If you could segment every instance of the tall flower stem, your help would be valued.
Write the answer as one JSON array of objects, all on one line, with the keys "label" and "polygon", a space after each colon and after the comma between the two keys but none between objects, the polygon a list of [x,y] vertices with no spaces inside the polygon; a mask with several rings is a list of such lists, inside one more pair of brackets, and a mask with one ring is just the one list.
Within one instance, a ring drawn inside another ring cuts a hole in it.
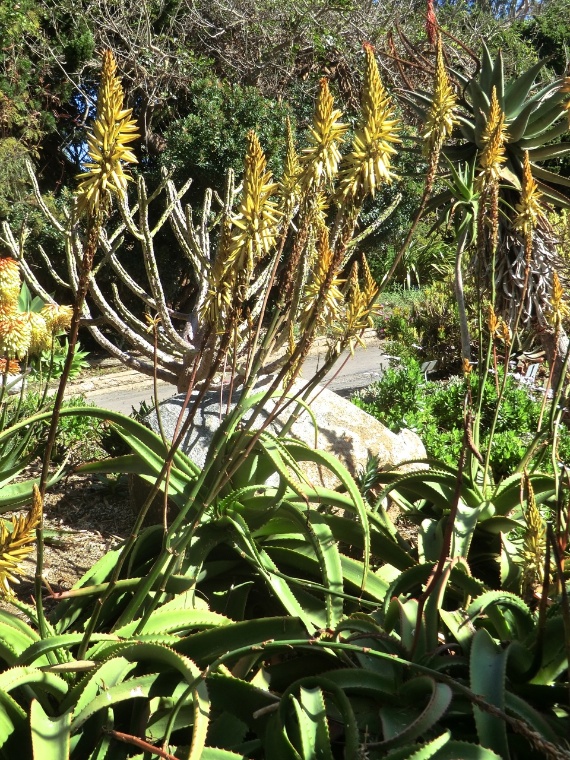
[{"label": "tall flower stem", "polygon": [[[89,284],[89,277],[92,267],[100,231],[102,218],[100,211],[90,222],[82,263],[69,334],[67,353],[54,404],[42,465],[39,487],[39,491],[42,502],[44,501],[52,454],[56,439],[61,409],[63,404],[65,392],[73,362],[76,348],[81,317]],[[37,556],[34,587],[37,619],[40,636],[44,638],[47,634],[46,624],[42,601],[44,556],[43,523],[43,511],[36,530],[37,550]]]},{"label": "tall flower stem", "polygon": [[[136,123],[130,119],[131,109],[123,109],[123,89],[116,75],[116,64],[112,53],[108,50],[103,53],[101,82],[98,95],[96,120],[87,140],[89,160],[85,165],[86,170],[79,178],[80,182],[77,197],[77,215],[87,214],[87,229],[69,334],[68,351],[55,400],[42,467],[39,489],[40,496],[43,502],[47,485],[51,457],[56,437],[60,414],[76,348],[81,317],[89,287],[89,283],[104,217],[109,205],[111,193],[124,197],[128,178],[123,169],[122,161],[136,162],[136,158],[126,145],[138,137]],[[37,558],[35,578],[35,593],[39,632],[43,639],[47,633],[42,601],[42,580],[44,560],[43,518],[37,529]]]}]

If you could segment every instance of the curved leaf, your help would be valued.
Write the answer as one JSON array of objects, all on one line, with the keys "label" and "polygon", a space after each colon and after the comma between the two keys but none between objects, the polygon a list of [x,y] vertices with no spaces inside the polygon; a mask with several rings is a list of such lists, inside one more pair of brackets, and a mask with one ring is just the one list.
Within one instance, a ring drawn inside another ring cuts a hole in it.
[{"label": "curved leaf", "polygon": [[327,627],[334,628],[343,616],[343,578],[341,562],[337,545],[334,536],[327,523],[325,517],[315,510],[308,510],[302,515],[298,509],[284,502],[281,512],[286,515],[297,525],[312,544],[321,568],[321,583],[330,591],[325,596],[325,601],[327,617]]},{"label": "curved leaf", "polygon": [[30,709],[30,724],[34,757],[43,760],[63,760],[69,757],[71,742],[71,713],[67,712],[55,717],[48,716],[41,705],[37,700],[33,700]]},{"label": "curved leaf", "polygon": [[[384,732],[384,741],[379,745],[384,749],[413,740],[429,731],[445,714],[451,702],[452,696],[451,688],[447,684],[439,683],[428,677],[422,676],[406,682],[400,691],[399,696],[401,703],[393,706],[386,705],[380,709],[380,715]],[[422,710],[421,704],[425,702],[427,697],[427,702]]]},{"label": "curved leaf", "polygon": [[[507,652],[498,646],[485,629],[480,629],[473,638],[470,656],[470,687],[472,691],[500,709],[504,709],[506,668]],[[479,740],[482,745],[493,750],[506,760],[510,757],[505,723],[501,719],[474,705],[473,710]]]},{"label": "curved leaf", "polygon": [[[348,493],[355,511],[359,519],[363,533],[364,542],[363,584],[369,568],[370,546],[370,530],[366,508],[361,494],[354,480],[344,465],[335,457],[327,452],[312,450],[300,443],[288,443],[288,449],[293,457],[298,461],[308,461],[328,469],[332,474],[336,476]],[[318,499],[319,489],[304,489],[305,495],[313,501],[313,492]]]}]

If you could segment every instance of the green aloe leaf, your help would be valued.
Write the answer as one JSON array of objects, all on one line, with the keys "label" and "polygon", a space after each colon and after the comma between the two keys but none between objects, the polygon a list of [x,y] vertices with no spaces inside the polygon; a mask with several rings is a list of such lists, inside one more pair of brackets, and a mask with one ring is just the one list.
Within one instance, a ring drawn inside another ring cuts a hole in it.
[{"label": "green aloe leaf", "polygon": [[537,77],[541,70],[545,65],[548,59],[543,59],[529,68],[518,77],[510,81],[505,88],[504,99],[504,109],[507,120],[510,120],[518,115]]},{"label": "green aloe leaf", "polygon": [[318,687],[309,689],[301,687],[299,691],[299,698],[291,697],[298,723],[301,746],[301,757],[305,760],[312,760],[316,758],[322,758],[322,760],[333,760],[324,698],[322,690]]},{"label": "green aloe leaf", "polygon": [[326,671],[323,676],[337,685],[348,695],[353,695],[357,697],[368,697],[376,700],[378,704],[382,704],[393,699],[395,690],[395,681],[393,677],[386,674],[386,665],[382,662],[382,670],[378,672],[363,668],[345,668],[337,670]]},{"label": "green aloe leaf", "polygon": [[[194,629],[202,629],[216,627],[222,625],[230,625],[233,621],[229,618],[220,614],[206,610],[194,609],[178,609],[166,610],[162,607],[157,610],[146,622],[138,634],[170,634],[190,631]],[[135,620],[115,630],[114,635],[121,638],[132,638],[140,624],[140,620]]]},{"label": "green aloe leaf", "polygon": [[435,760],[502,760],[499,755],[492,751],[481,746],[466,742],[450,740],[446,742],[439,743],[443,737],[439,737],[426,745],[417,745],[393,751],[386,756],[386,760],[427,760],[432,757]]},{"label": "green aloe leaf", "polygon": [[285,579],[277,574],[278,568],[264,549],[257,546],[245,522],[238,514],[226,517],[227,522],[234,527],[235,543],[242,556],[259,571],[270,588],[283,605],[289,614],[302,620],[310,632],[319,626],[319,620],[307,609],[301,604]]},{"label": "green aloe leaf", "polygon": [[[472,621],[482,614],[490,615],[492,621],[501,626],[502,630],[497,632],[501,637],[507,639],[520,638],[530,634],[534,627],[534,618],[528,606],[517,594],[504,591],[488,591],[477,597],[467,608],[467,614]],[[512,628],[509,622],[501,612],[501,607],[507,607],[512,613],[517,627]],[[493,613],[498,613],[500,617],[496,617]]]},{"label": "green aloe leaf", "polygon": [[520,149],[527,149],[538,148],[568,133],[569,129],[568,124],[564,119],[561,123],[556,125],[547,131],[540,134],[538,137],[521,139],[520,144]]},{"label": "green aloe leaf", "polygon": [[422,735],[433,727],[445,714],[451,702],[452,694],[451,688],[447,684],[439,683],[428,677],[421,676],[405,683],[398,696],[398,703],[392,706],[386,705],[379,710],[384,732],[384,740],[381,746],[386,749],[395,745],[406,743]]},{"label": "green aloe leaf", "polygon": [[45,672],[29,666],[16,666],[0,673],[0,691],[8,693],[17,688],[24,686],[34,686],[34,690],[37,689],[60,698],[65,695],[68,689],[67,683],[60,677],[54,674]]},{"label": "green aloe leaf", "polygon": [[71,713],[67,712],[55,717],[48,716],[39,702],[34,699],[31,704],[30,711],[30,725],[34,760],[65,760],[69,757],[71,740]]},{"label": "green aloe leaf", "polygon": [[72,711],[76,715],[87,709],[90,704],[101,692],[101,684],[105,684],[105,688],[111,688],[125,681],[135,668],[137,664],[121,657],[112,657],[84,676],[71,690],[61,703],[60,707],[61,711]]},{"label": "green aloe leaf", "polygon": [[325,601],[327,620],[326,626],[333,629],[343,616],[343,598],[338,595],[344,593],[341,560],[336,541],[323,515],[314,510],[307,510],[303,513],[291,505],[284,503],[282,513],[287,515],[307,538],[313,547],[321,569],[321,582],[329,591],[325,596]]},{"label": "green aloe leaf", "polygon": [[279,700],[277,696],[270,692],[245,681],[227,674],[219,673],[214,673],[207,678],[207,684],[213,708],[217,713],[228,713],[234,716],[246,725],[252,731],[261,734],[273,707],[277,707]]},{"label": "green aloe leaf", "polygon": [[[471,648],[470,659],[470,687],[473,692],[479,695],[491,704],[503,710],[505,705],[505,688],[507,652],[496,643],[485,629],[480,629],[474,636]],[[501,719],[474,705],[473,710],[479,740],[482,745],[498,753],[501,758],[508,760],[510,756],[505,723]]]},{"label": "green aloe leaf", "polygon": [[[17,662],[18,665],[29,665],[35,662],[37,666],[50,664],[45,658],[45,654],[61,649],[66,650],[81,643],[84,634],[76,633],[78,634],[63,634],[54,636],[35,642],[29,646],[20,655]],[[92,639],[93,642],[102,641],[118,641],[117,636],[106,634],[93,634]]]},{"label": "green aloe leaf", "polygon": [[493,61],[489,50],[485,42],[483,40],[482,47],[482,51],[480,59],[480,65],[481,65],[478,78],[481,88],[486,92],[490,93],[496,64]]},{"label": "green aloe leaf", "polygon": [[290,698],[303,690],[311,690],[306,696],[306,701],[309,711],[308,719],[312,721],[312,726],[305,720],[305,740],[303,744],[303,750],[308,750],[301,755],[304,759],[324,757],[329,758],[330,743],[325,715],[329,715],[315,690],[321,693],[327,693],[328,701],[333,703],[340,713],[344,730],[344,741],[345,757],[357,757],[359,749],[359,733],[356,719],[352,704],[343,690],[334,683],[321,675],[304,678],[294,683],[283,693],[279,706],[279,714],[281,725],[287,727],[287,714],[291,702]]},{"label": "green aloe leaf", "polygon": [[499,49],[493,66],[493,70],[490,85],[489,92],[491,92],[493,87],[495,88],[499,104],[502,110],[505,111],[504,102],[504,90],[505,86],[504,81],[504,72],[503,57],[501,49]]},{"label": "green aloe leaf", "polygon": [[0,756],[9,760],[10,756],[5,754],[7,745],[17,747],[17,751],[22,752],[28,728],[27,721],[28,717],[27,710],[25,710],[7,693],[2,691],[0,694]]},{"label": "green aloe leaf", "polygon": [[[342,486],[347,492],[351,500],[351,505],[359,519],[364,539],[363,584],[369,568],[370,546],[370,528],[365,504],[356,483],[344,465],[334,456],[324,451],[312,450],[302,444],[288,443],[288,449],[292,457],[299,461],[308,461],[327,469],[338,478]],[[319,501],[319,489],[307,488],[303,491],[312,502],[315,498]]]},{"label": "green aloe leaf", "polygon": [[308,638],[306,630],[299,619],[286,616],[282,617],[261,618],[236,623],[231,625],[200,632],[181,639],[175,646],[176,650],[189,657],[203,667],[211,663],[222,655],[271,639],[278,641]]},{"label": "green aloe leaf", "polygon": [[527,103],[514,120],[507,125],[507,143],[519,143],[524,137],[530,120],[537,106],[533,101]]}]

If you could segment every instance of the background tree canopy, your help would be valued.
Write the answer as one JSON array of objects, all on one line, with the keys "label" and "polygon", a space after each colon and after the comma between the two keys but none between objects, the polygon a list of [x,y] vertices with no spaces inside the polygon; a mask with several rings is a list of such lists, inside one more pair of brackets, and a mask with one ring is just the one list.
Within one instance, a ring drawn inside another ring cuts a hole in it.
[{"label": "background tree canopy", "polygon": [[[23,169],[25,158],[32,158],[44,192],[54,193],[54,202],[73,183],[85,154],[85,127],[94,109],[98,64],[97,51],[110,47],[118,61],[128,106],[133,108],[143,138],[135,148],[139,161],[138,170],[151,177],[163,168],[174,169],[177,180],[194,178],[189,200],[199,205],[205,185],[221,189],[223,168],[241,166],[248,128],[256,128],[273,169],[278,171],[283,154],[285,114],[302,130],[309,122],[318,79],[325,74],[350,123],[357,105],[363,40],[375,45],[387,86],[402,86],[401,74],[391,38],[422,54],[426,49],[424,0],[308,0],[237,0],[229,6],[216,0],[118,0],[112,3],[91,0],[3,0],[0,9],[0,218],[35,220],[35,208]],[[559,73],[567,67],[566,40],[570,38],[570,0],[523,2],[516,0],[449,0],[437,3],[438,20],[442,28],[478,53],[483,38],[492,51],[503,48],[506,73],[552,54],[551,68]],[[367,209],[368,221],[400,191],[403,197],[398,211],[366,245],[389,255],[400,239],[403,219],[417,203],[421,188],[416,157],[403,164],[401,183]],[[37,230],[49,252],[57,253],[46,231]],[[466,50],[455,45],[455,54],[469,60]]]}]

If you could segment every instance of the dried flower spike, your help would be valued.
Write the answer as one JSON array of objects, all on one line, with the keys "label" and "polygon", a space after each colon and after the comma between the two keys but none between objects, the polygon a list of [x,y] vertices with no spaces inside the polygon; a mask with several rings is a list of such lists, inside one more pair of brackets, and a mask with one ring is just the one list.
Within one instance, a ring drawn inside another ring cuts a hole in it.
[{"label": "dried flower spike", "polygon": [[116,64],[112,51],[106,50],[103,54],[101,83],[98,94],[96,119],[92,131],[87,138],[89,161],[86,165],[86,172],[78,176],[78,210],[80,214],[87,210],[92,216],[97,208],[102,208],[108,203],[111,192],[121,197],[126,193],[127,182],[130,178],[124,171],[123,162],[137,163],[137,159],[127,145],[139,137],[136,121],[131,119],[132,109],[123,109],[123,90],[119,79],[116,75]]},{"label": "dried flower spike", "polygon": [[499,319],[498,319],[494,309],[493,304],[489,303],[488,306],[488,310],[487,325],[489,332],[492,337],[496,334],[499,326]]}]

